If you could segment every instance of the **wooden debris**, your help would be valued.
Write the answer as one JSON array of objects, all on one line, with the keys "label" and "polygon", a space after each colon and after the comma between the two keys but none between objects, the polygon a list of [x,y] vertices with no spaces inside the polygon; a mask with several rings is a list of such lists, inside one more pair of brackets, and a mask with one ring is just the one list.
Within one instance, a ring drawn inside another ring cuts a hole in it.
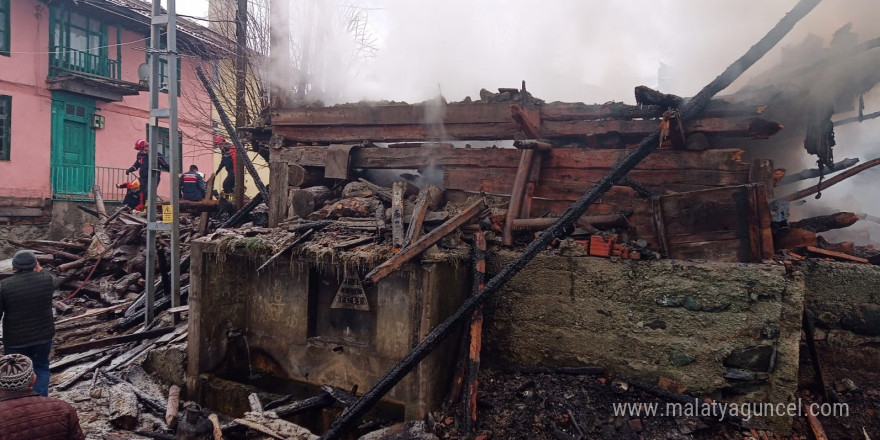
[{"label": "wooden debris", "polygon": [[510,202],[508,209],[503,231],[502,242],[505,246],[509,246],[513,245],[513,220],[517,218],[521,210],[527,182],[529,178],[529,173],[531,169],[532,160],[534,156],[534,150],[522,150],[519,167],[517,169],[514,179]]},{"label": "wooden debris", "polygon": [[179,409],[180,395],[180,388],[176,385],[171,385],[169,392],[164,420],[169,428],[173,429],[177,426]]},{"label": "wooden debris", "polygon": [[[469,349],[465,376],[463,381],[462,418],[461,429],[462,433],[468,433],[474,430],[477,420],[477,393],[478,389],[483,320],[482,308],[478,307],[472,314],[469,326]],[[485,260],[487,243],[483,232],[476,232],[474,236],[473,286],[472,295],[479,293],[484,287],[486,264]]]},{"label": "wooden debris", "polygon": [[392,243],[392,252],[399,252],[404,246],[405,233],[403,225],[403,213],[404,209],[403,204],[403,197],[404,187],[402,182],[394,182],[392,189],[392,195],[391,208],[392,212],[391,217]]},{"label": "wooden debris", "polygon": [[820,184],[804,189],[780,198],[779,200],[795,201],[807,197],[838,183],[865,170],[875,166],[880,165],[880,158],[876,158],[862,164],[846,170],[835,176],[826,180]]},{"label": "wooden debris", "polygon": [[817,246],[817,236],[815,232],[806,229],[794,228],[786,228],[776,231],[773,236],[774,240],[774,247],[777,249],[795,249],[807,246]]},{"label": "wooden debris", "polygon": [[70,387],[80,379],[110,361],[115,354],[116,353],[111,353],[105,355],[91,364],[85,367],[75,375],[68,379],[66,381],[55,386],[55,390],[63,390]]},{"label": "wooden debris", "polygon": [[263,413],[263,407],[258,395],[256,393],[252,393],[248,395],[248,400],[251,411],[257,413]]},{"label": "wooden debris", "polygon": [[56,354],[65,354],[76,353],[102,347],[128,342],[139,341],[149,339],[169,333],[176,329],[170,326],[153,330],[126,335],[115,336],[66,346],[62,346],[55,349]]},{"label": "wooden debris", "polygon": [[82,314],[57,320],[55,323],[56,326],[69,322],[79,320],[90,317],[126,308],[131,305],[131,302],[127,302],[114,305],[106,308],[94,309]]},{"label": "wooden debris", "polygon": [[829,440],[828,436],[827,436],[821,423],[813,412],[808,404],[805,401],[802,405],[812,432],[816,439],[817,440]]},{"label": "wooden debris", "polygon": [[825,232],[831,230],[845,228],[857,222],[860,218],[858,214],[851,212],[840,212],[833,214],[808,218],[796,222],[790,223],[790,227],[795,228],[800,228],[810,230],[816,232]]},{"label": "wooden debris", "polygon": [[290,189],[288,197],[288,203],[293,214],[302,218],[306,218],[317,209],[323,206],[324,203],[332,197],[333,193],[327,186],[315,186],[301,189]]},{"label": "wooden debris", "polygon": [[485,201],[481,199],[466,208],[460,213],[422,237],[410,246],[375,268],[364,277],[363,285],[373,285],[393,272],[410,260],[418,255],[444,237],[459,227],[472,220],[485,209]]},{"label": "wooden debris", "polygon": [[376,198],[364,198],[356,197],[354,198],[342,199],[327,205],[307,217],[311,220],[330,219],[342,217],[372,217],[375,213],[375,208],[382,205]]},{"label": "wooden debris", "polygon": [[419,195],[416,201],[411,219],[409,223],[403,243],[403,247],[409,246],[411,244],[421,236],[423,224],[429,205],[428,199],[430,190],[423,190]]},{"label": "wooden debris", "polygon": [[823,249],[818,248],[814,246],[806,246],[806,250],[810,253],[821,256],[826,257],[833,258],[839,260],[854,262],[856,263],[869,264],[869,262],[867,259],[846,254],[839,252]]},{"label": "wooden debris", "polygon": [[129,388],[145,406],[149,411],[164,418],[166,408],[166,403],[158,400],[141,390],[132,384],[112,374],[105,370],[101,369],[100,373],[112,383],[122,385]]},{"label": "wooden debris", "polygon": [[272,256],[265,262],[261,266],[257,268],[257,272],[270,264],[278,258],[284,253],[290,250],[297,245],[303,242],[310,237],[312,233],[319,229],[317,226],[306,231],[298,236],[282,249]]},{"label": "wooden debris", "polygon": [[213,424],[213,440],[223,440],[223,435],[221,427],[218,416],[212,413],[208,417],[209,421]]}]

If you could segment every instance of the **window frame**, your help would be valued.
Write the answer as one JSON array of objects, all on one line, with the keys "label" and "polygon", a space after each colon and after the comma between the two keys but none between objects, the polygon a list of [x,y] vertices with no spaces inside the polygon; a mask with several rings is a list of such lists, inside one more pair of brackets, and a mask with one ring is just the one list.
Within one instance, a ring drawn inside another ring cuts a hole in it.
[{"label": "window frame", "polygon": [[11,161],[11,121],[12,111],[11,107],[12,95],[0,95],[0,101],[2,106],[5,107],[6,114],[0,113],[0,125],[2,125],[2,134],[0,134],[0,161]]},{"label": "window frame", "polygon": [[[50,67],[58,63],[70,62],[65,59],[67,50],[82,52],[98,59],[98,66],[78,66],[86,73],[110,78],[114,75],[112,62],[116,62],[121,66],[121,58],[116,60],[111,59],[109,55],[109,25],[103,21],[71,9],[65,5],[52,5],[50,12],[49,41],[50,47],[59,47],[64,49],[60,52],[49,52]],[[86,49],[74,48],[71,43],[71,29],[76,29],[84,32],[86,44]],[[73,23],[74,14],[85,19],[85,27]],[[97,37],[97,46],[92,47],[92,37]]]},{"label": "window frame", "polygon": [[[156,145],[162,146],[158,151],[164,156],[166,160],[170,160],[170,148],[168,144],[170,143],[170,131],[168,127],[159,126],[159,141]],[[182,162],[183,131],[178,130],[178,156]],[[146,133],[145,137],[152,147],[154,143],[149,139],[150,135],[150,125],[147,123],[145,129]]]},{"label": "window frame", "polygon": [[[159,80],[160,88],[163,84],[167,87],[159,90],[163,93],[169,93],[168,81],[170,73],[168,69],[169,60],[167,55],[159,55]],[[182,58],[178,54],[177,61],[177,96],[181,97],[182,71]],[[163,50],[167,48],[167,33],[163,32],[160,36],[160,50]],[[149,64],[151,55],[148,51],[146,54],[146,63]],[[152,48],[151,38],[147,37],[147,47]]]},{"label": "window frame", "polygon": [[0,0],[0,13],[5,13],[5,20],[0,21],[0,33],[3,33],[0,36],[0,55],[7,56],[11,56],[11,0]]}]

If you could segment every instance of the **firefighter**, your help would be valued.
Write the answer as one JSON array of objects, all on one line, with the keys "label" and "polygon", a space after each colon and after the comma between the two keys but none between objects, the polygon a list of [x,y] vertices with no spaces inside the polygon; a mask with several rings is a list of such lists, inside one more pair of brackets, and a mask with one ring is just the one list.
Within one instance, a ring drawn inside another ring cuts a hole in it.
[{"label": "firefighter", "polygon": [[219,173],[221,170],[226,169],[227,173],[227,177],[222,181],[222,192],[228,195],[234,193],[235,181],[235,167],[236,163],[235,150],[227,143],[226,139],[221,136],[215,136],[214,141],[215,145],[220,147],[222,152],[222,158],[215,174]]},{"label": "firefighter", "polygon": [[144,201],[143,193],[140,189],[140,184],[139,180],[134,180],[115,185],[119,188],[124,188],[127,190],[123,201],[124,205],[133,210],[139,211],[143,209]]},{"label": "firefighter", "polygon": [[195,201],[200,201],[204,200],[206,191],[206,182],[200,174],[196,165],[191,165],[188,172],[185,173],[180,176],[180,188],[181,196],[184,200]]},{"label": "firefighter", "polygon": [[[135,142],[134,149],[138,151],[135,162],[126,172],[131,173],[138,171],[140,186],[145,189],[144,193],[148,187],[149,168],[149,143],[145,140],[139,140]],[[170,167],[161,152],[157,152],[159,170],[168,171]],[[157,173],[156,178],[157,187],[160,179],[161,173]]]}]

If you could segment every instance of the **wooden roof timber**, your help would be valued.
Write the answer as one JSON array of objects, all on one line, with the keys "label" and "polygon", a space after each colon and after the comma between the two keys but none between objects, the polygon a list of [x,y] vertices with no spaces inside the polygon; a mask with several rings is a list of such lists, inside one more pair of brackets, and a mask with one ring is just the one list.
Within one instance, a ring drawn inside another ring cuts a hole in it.
[{"label": "wooden roof timber", "polygon": [[[510,148],[456,148],[448,144],[416,144],[417,146],[390,148],[360,148],[352,151],[350,166],[354,168],[397,169],[415,169],[431,165],[439,167],[474,167],[517,168],[521,150]],[[710,169],[722,171],[747,171],[751,165],[740,160],[743,150],[735,149],[714,149],[702,151],[687,151],[687,155],[678,150],[657,150],[636,166],[636,170],[689,170]],[[543,168],[610,169],[630,152],[622,149],[598,149],[559,148],[546,151],[542,164]],[[272,161],[279,161],[306,167],[325,167],[328,148],[321,146],[300,146],[295,148],[271,149]]]},{"label": "wooden roof timber", "polygon": [[[511,103],[453,103],[435,107],[425,104],[346,105],[330,107],[277,108],[272,114],[273,132],[284,137],[289,142],[314,143],[339,143],[364,141],[387,142],[460,139],[465,140],[492,140],[513,139],[520,128],[511,115]],[[525,117],[539,130],[541,137],[549,139],[567,139],[608,134],[617,134],[624,138],[639,139],[655,131],[659,125],[656,106],[639,107],[613,103],[605,105],[588,105],[576,103],[553,103],[523,109]],[[685,124],[685,133],[701,132],[709,134],[736,137],[765,138],[773,135],[783,127],[779,124],[759,118],[763,108],[754,106],[736,105],[718,102],[702,117]]]}]

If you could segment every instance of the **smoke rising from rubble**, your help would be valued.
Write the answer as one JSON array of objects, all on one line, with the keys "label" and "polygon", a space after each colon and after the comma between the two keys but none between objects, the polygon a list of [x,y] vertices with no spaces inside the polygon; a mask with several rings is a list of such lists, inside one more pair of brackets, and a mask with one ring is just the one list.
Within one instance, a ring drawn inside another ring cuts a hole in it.
[{"label": "smoke rising from rubble", "polygon": [[[341,4],[311,0],[290,0],[294,51],[311,57],[306,73],[311,79],[310,99],[320,99],[326,105],[367,100],[425,101],[438,96],[438,85],[446,101],[459,101],[469,96],[477,100],[480,88],[517,87],[524,79],[531,94],[546,101],[617,102],[634,103],[633,88],[642,84],[682,96],[692,96],[758,40],[796,4],[797,0],[762,1],[754,0],[699,2],[687,0],[637,0],[621,2],[582,0],[561,0],[548,3],[525,0],[472,2],[465,0],[418,2],[403,0],[352,0],[366,12],[366,25],[360,29],[373,38],[376,52],[364,57],[350,29],[345,30]],[[787,47],[797,46],[811,34],[819,37],[827,47],[835,31],[850,22],[860,42],[879,37],[880,10],[874,0],[824,0],[767,55],[722,94],[734,93],[767,70],[779,64]],[[822,200],[808,199],[808,203],[794,211],[794,216],[808,216],[846,208],[880,216],[880,197],[863,188],[873,186],[880,174],[879,169],[826,189]],[[864,161],[880,156],[880,119],[836,128],[835,158],[857,157]],[[776,164],[793,172],[815,166],[816,157],[807,155],[802,146],[803,136],[793,136],[785,157],[774,157]],[[874,89],[864,96],[866,114],[880,110],[880,94]],[[282,68],[274,75],[296,84],[303,77],[293,69]],[[778,190],[777,195],[798,189],[789,187]],[[839,119],[854,113],[834,116]]]}]

